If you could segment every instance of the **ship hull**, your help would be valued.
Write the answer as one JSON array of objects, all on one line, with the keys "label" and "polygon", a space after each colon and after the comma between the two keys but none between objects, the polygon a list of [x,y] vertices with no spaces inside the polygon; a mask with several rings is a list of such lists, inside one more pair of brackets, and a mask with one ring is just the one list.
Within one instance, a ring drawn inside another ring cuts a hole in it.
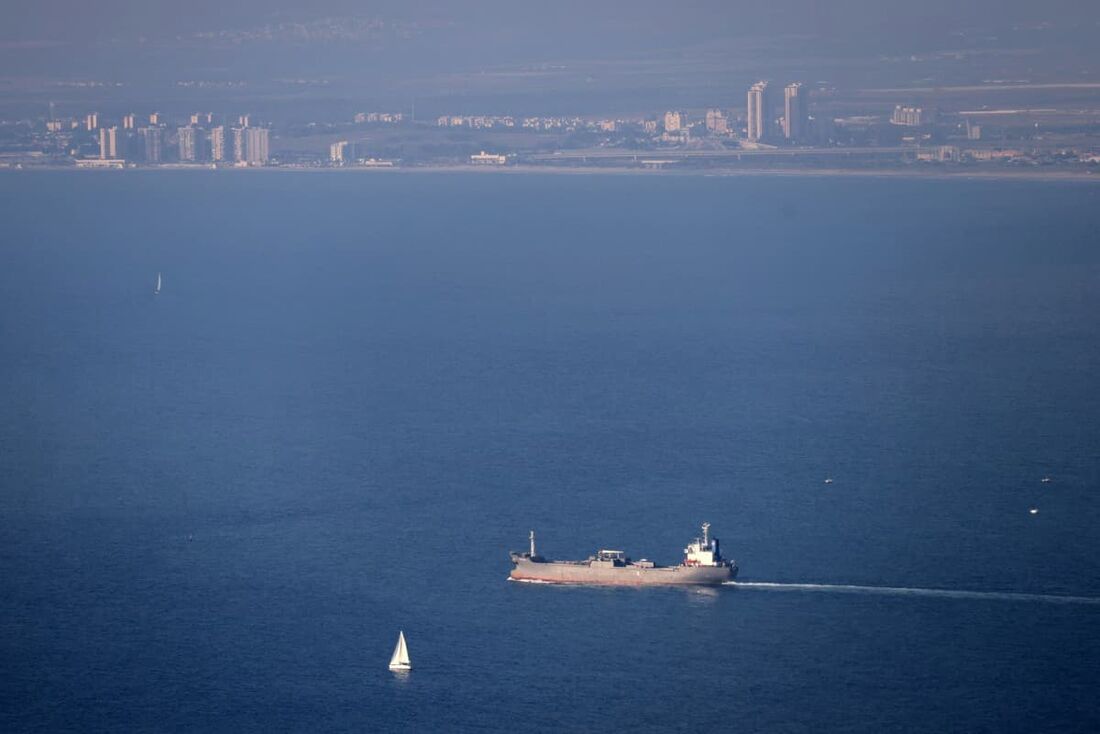
[{"label": "ship hull", "polygon": [[621,586],[710,586],[720,585],[735,578],[737,570],[736,566],[714,566],[636,567],[631,565],[615,567],[597,568],[581,563],[534,561],[524,558],[517,558],[509,577],[514,580],[546,583]]}]

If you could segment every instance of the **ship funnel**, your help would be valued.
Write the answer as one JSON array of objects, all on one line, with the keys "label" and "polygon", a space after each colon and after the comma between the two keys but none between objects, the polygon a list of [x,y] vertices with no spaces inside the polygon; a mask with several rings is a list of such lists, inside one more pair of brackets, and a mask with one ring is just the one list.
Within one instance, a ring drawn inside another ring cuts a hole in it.
[{"label": "ship funnel", "polygon": [[536,557],[535,534],[533,530],[529,531],[530,551],[530,557]]}]

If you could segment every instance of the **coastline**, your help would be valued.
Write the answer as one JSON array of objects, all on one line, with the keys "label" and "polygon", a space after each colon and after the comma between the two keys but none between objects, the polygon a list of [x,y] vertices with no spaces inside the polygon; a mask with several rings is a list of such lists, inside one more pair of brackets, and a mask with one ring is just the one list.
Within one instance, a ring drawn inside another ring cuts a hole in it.
[{"label": "coastline", "polygon": [[244,167],[229,166],[213,168],[208,165],[171,165],[148,167],[138,166],[118,169],[65,166],[33,166],[18,168],[13,166],[0,168],[0,173],[61,172],[123,174],[129,172],[162,172],[169,173],[192,172],[222,173],[227,172],[256,173],[360,174],[394,175],[405,174],[543,175],[592,176],[699,177],[725,178],[748,177],[877,178],[885,179],[1049,182],[1100,183],[1100,173],[1064,171],[928,170],[905,168],[860,169],[850,168],[735,168],[683,169],[668,168],[655,169],[602,166],[577,166],[563,167],[516,164],[504,166],[479,166],[456,164],[382,167],[306,167],[284,166]]}]

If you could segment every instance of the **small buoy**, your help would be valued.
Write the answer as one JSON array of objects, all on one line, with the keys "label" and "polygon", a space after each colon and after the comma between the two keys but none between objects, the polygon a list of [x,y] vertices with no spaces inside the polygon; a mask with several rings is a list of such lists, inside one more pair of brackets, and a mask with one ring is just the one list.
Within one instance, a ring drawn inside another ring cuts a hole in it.
[{"label": "small buoy", "polygon": [[1029,509],[1029,513],[1033,515],[1037,515],[1039,511],[1038,508],[1033,507]]},{"label": "small buoy", "polygon": [[824,481],[825,484],[831,484],[833,483],[833,479],[831,478],[826,478]]}]

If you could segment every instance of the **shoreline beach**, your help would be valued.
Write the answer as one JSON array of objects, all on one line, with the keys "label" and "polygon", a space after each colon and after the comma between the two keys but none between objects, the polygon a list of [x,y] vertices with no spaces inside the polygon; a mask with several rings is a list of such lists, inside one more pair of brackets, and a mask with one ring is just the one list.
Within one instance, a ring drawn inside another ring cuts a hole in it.
[{"label": "shoreline beach", "polygon": [[174,172],[215,172],[342,174],[379,174],[384,175],[441,173],[487,175],[591,175],[685,177],[773,177],[864,178],[941,180],[1031,181],[1100,183],[1100,176],[1091,172],[1049,171],[927,170],[901,168],[877,169],[813,168],[794,169],[739,168],[683,169],[668,168],[656,169],[588,166],[566,167],[536,166],[519,164],[504,166],[437,165],[378,167],[361,166],[335,167],[264,166],[259,167],[167,165],[151,167],[105,168],[64,166],[0,167],[0,172],[11,173],[46,172]]}]

